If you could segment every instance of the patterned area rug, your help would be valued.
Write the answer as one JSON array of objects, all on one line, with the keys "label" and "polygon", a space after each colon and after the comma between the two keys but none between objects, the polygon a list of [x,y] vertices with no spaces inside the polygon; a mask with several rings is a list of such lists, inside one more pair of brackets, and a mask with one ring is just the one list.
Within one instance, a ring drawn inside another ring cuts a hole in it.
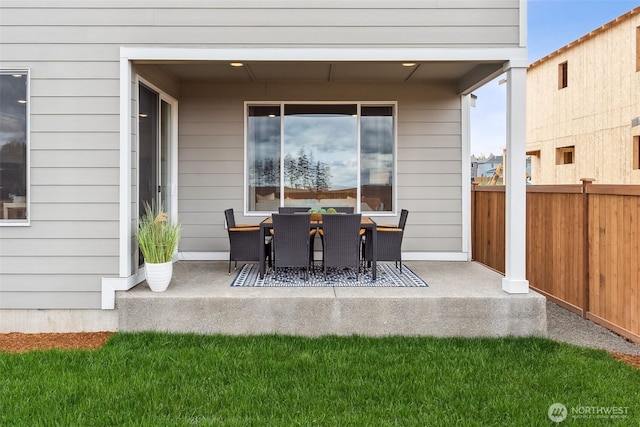
[{"label": "patterned area rug", "polygon": [[330,269],[327,273],[327,277],[325,281],[322,269],[317,267],[311,271],[306,282],[304,278],[304,271],[299,269],[279,269],[277,277],[274,277],[273,270],[269,268],[263,279],[259,279],[259,264],[245,264],[238,273],[231,286],[236,287],[240,286],[251,287],[428,287],[427,283],[403,264],[401,275],[399,269],[395,268],[395,263],[384,263],[378,262],[377,269],[377,280],[371,280],[371,269],[366,269],[357,276],[351,269]]}]

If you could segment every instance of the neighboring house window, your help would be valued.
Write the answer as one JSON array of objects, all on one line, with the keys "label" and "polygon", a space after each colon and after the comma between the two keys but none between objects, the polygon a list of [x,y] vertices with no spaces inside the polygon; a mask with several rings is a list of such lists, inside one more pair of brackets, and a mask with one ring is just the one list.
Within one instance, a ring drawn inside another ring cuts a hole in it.
[{"label": "neighboring house window", "polygon": [[575,160],[575,146],[568,146],[566,147],[561,147],[556,149],[556,165],[574,164]]},{"label": "neighboring house window", "polygon": [[564,63],[559,64],[558,71],[558,85],[559,89],[567,88],[568,84],[568,62],[564,62]]},{"label": "neighboring house window", "polygon": [[0,224],[27,223],[28,157],[28,72],[23,70],[0,70]]},{"label": "neighboring house window", "polygon": [[355,212],[379,211],[392,212],[394,208],[395,134],[395,103],[369,104],[352,102],[327,104],[317,103],[247,104],[246,158],[247,162],[246,177],[247,211],[252,212],[274,212],[281,206],[320,208],[353,207]]},{"label": "neighboring house window", "polygon": [[636,71],[640,71],[640,27],[637,27],[636,30]]},{"label": "neighboring house window", "polygon": [[[532,178],[534,174],[534,166],[536,170],[536,175],[539,175],[539,170],[538,168],[540,163],[541,155],[541,151],[539,150],[526,151],[526,180],[527,184],[531,184],[533,180]],[[539,178],[539,176],[536,177]]]}]

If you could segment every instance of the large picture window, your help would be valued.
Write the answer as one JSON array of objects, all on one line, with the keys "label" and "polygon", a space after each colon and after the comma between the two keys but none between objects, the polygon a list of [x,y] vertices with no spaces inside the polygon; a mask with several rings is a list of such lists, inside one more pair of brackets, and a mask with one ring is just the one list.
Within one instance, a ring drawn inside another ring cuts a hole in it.
[{"label": "large picture window", "polygon": [[351,207],[356,212],[394,212],[395,130],[395,107],[394,103],[373,105],[361,103],[281,103],[275,104],[247,104],[246,164],[247,212],[275,212],[280,207],[334,208]]},{"label": "large picture window", "polygon": [[28,167],[27,161],[28,109],[28,73],[24,71],[0,71],[0,224],[26,223],[28,217],[27,213]]}]

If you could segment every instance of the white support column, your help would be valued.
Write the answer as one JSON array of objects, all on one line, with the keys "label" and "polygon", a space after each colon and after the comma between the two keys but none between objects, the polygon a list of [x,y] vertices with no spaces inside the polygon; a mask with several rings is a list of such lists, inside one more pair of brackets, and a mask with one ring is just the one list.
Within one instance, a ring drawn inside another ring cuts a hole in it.
[{"label": "white support column", "polygon": [[119,277],[126,278],[132,274],[132,264],[131,260],[132,246],[132,227],[131,208],[132,197],[131,193],[132,155],[131,150],[132,110],[132,67],[129,59],[123,56],[121,47],[120,68],[120,178],[119,201]]},{"label": "white support column", "polygon": [[508,293],[529,293],[529,285],[526,275],[526,130],[526,105],[525,101],[526,91],[526,67],[515,67],[510,63],[506,69],[507,75],[507,141],[505,170],[506,192],[505,220],[506,226],[505,276],[502,281],[502,289]]}]

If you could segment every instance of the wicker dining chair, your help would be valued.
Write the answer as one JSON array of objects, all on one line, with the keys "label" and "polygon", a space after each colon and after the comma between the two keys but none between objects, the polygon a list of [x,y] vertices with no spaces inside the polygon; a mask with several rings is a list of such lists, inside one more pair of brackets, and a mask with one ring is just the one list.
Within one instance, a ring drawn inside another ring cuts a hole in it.
[{"label": "wicker dining chair", "polygon": [[321,230],[323,249],[323,272],[326,280],[327,268],[354,268],[358,276],[360,272],[360,242],[362,233],[360,228],[361,222],[361,214],[327,214],[322,216],[322,230]]},{"label": "wicker dining chair", "polygon": [[[377,261],[395,261],[396,268],[400,267],[400,273],[402,273],[402,260],[401,249],[404,231],[409,211],[402,208],[398,225],[386,225],[380,224],[376,226],[377,236],[377,242],[376,247]],[[365,236],[364,251],[364,258],[367,262],[371,262],[373,253],[372,245],[367,244]]]},{"label": "wicker dining chair", "polygon": [[[293,214],[308,213],[310,208],[306,207],[279,207],[279,214]],[[317,230],[313,227],[310,232],[311,233],[310,248],[309,254],[311,267],[313,268],[314,264],[314,257],[315,237]]]},{"label": "wicker dining chair", "polygon": [[234,210],[231,208],[224,211],[227,228],[228,232],[230,247],[228,274],[231,274],[231,262],[235,261],[235,269],[238,261],[260,261],[260,250],[265,251],[265,255],[271,264],[271,244],[270,239],[264,239],[259,224],[236,224],[235,219]]},{"label": "wicker dining chair", "polygon": [[311,230],[310,214],[272,214],[273,228],[273,249],[274,255],[273,260],[274,274],[277,278],[279,268],[287,267],[304,269],[304,277],[306,282],[310,269],[310,258]]}]

